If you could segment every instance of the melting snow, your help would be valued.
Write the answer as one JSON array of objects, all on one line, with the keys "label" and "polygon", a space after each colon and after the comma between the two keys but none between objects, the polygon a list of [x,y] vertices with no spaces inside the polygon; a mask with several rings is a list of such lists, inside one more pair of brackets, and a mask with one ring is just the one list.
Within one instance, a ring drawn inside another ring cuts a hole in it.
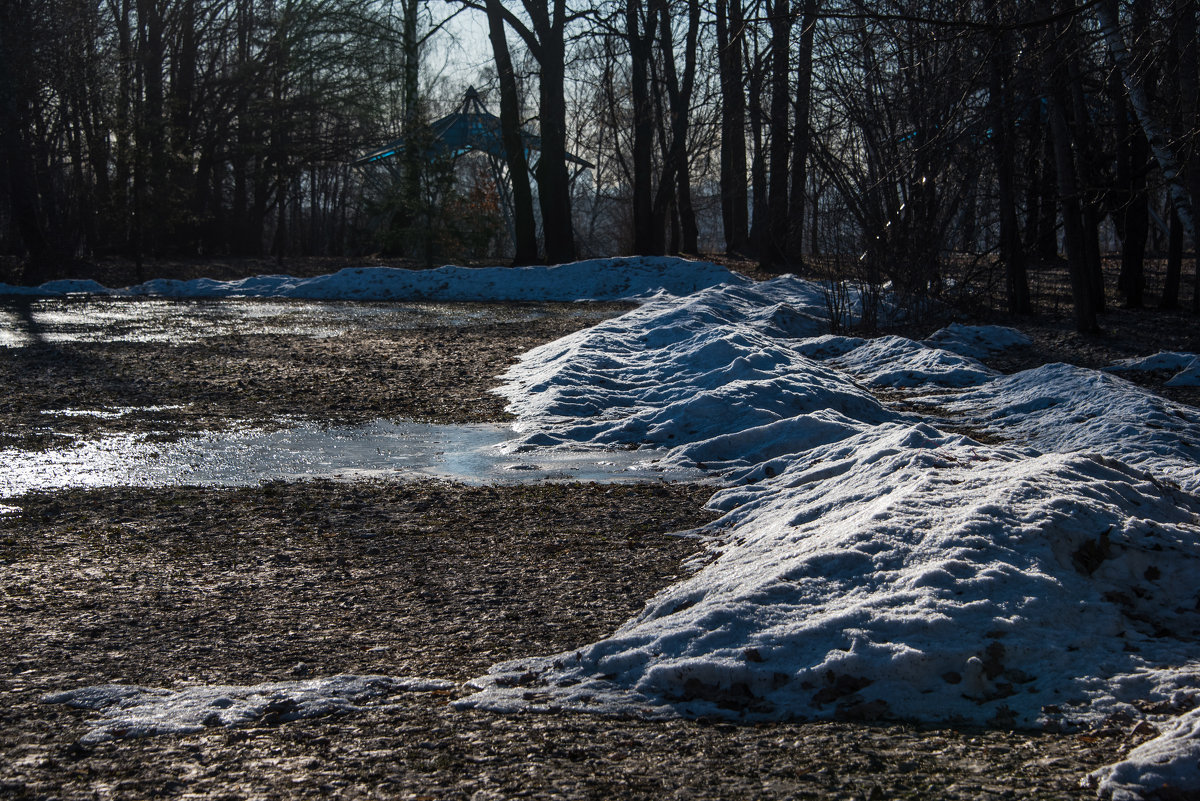
[{"label": "melting snow", "polygon": [[634,299],[653,293],[685,294],[719,283],[748,283],[748,280],[712,263],[661,257],[629,257],[588,260],[554,267],[474,268],[447,266],[429,270],[411,270],[381,267],[346,268],[336,273],[307,278],[278,275],[256,276],[234,281],[219,281],[205,278],[186,281],[158,279],[123,289],[111,289],[89,280],[58,280],[34,288],[0,284],[0,295],[62,296],[82,293],[102,295],[178,297],[274,297],[319,300],[557,301]]},{"label": "melting snow", "polygon": [[[712,549],[691,577],[653,597],[643,612],[605,640],[561,654],[505,662],[471,683],[476,693],[459,704],[502,710],[563,708],[649,716],[702,715],[741,719],[892,718],[1046,728],[1085,726],[1200,691],[1200,463],[1200,415],[1112,376],[1061,364],[1002,377],[975,359],[1029,342],[1013,329],[952,326],[920,343],[894,336],[869,341],[826,334],[820,287],[788,278],[753,286],[714,287],[680,299],[660,298],[626,315],[532,351],[507,374],[503,392],[518,417],[519,448],[585,446],[671,447],[664,463],[701,466],[729,484],[709,504],[726,515],[711,526]],[[939,416],[922,420],[883,405],[867,389],[908,389]],[[935,427],[942,424],[1008,443],[989,445]],[[1163,748],[1193,747],[1194,739],[1180,735]],[[1145,768],[1121,768],[1122,783]]]},{"label": "melting snow", "polygon": [[326,678],[243,686],[198,686],[173,691],[118,684],[88,687],[45,696],[42,701],[102,712],[80,741],[86,745],[117,739],[170,734],[189,734],[211,727],[245,725],[260,721],[271,722],[295,720],[357,711],[367,702],[398,692],[448,690],[455,687],[455,683],[437,680],[375,676],[338,675]]},{"label": "melting snow", "polygon": [[924,344],[976,359],[980,359],[1013,348],[1032,344],[1030,339],[1023,333],[1010,327],[994,326],[969,326],[957,323],[953,323],[925,339]]},{"label": "melting snow", "polygon": [[1102,372],[1059,363],[1051,364],[996,379],[978,388],[924,399],[925,403],[987,435],[1047,452],[1084,452],[1100,454],[1149,471],[1159,478],[1177,483],[1192,493],[1200,490],[1200,414],[1194,408],[1169,401],[1117,377]]},{"label": "melting snow", "polygon": [[1158,736],[1134,749],[1121,761],[1098,770],[1089,775],[1085,783],[1095,788],[1102,796],[1111,796],[1112,801],[1137,801],[1145,797],[1146,792],[1167,788],[1177,792],[1162,794],[1162,798],[1193,798],[1200,793],[1200,709],[1195,709],[1164,725],[1163,730]]},{"label": "melting snow", "polygon": [[999,374],[973,358],[932,347],[899,336],[884,336],[867,342],[833,359],[833,364],[858,378],[863,383],[870,388],[925,389],[932,387],[951,387],[976,386],[994,378]]},{"label": "melting snow", "polygon": [[[701,467],[726,482],[709,504],[725,515],[707,530],[712,546],[687,579],[663,591],[609,638],[568,652],[507,662],[469,684],[476,693],[458,704],[499,710],[570,709],[652,716],[705,715],[745,720],[838,717],[1066,728],[1130,716],[1153,719],[1163,734],[1085,780],[1120,799],[1167,784],[1190,793],[1200,786],[1200,715],[1194,712],[1200,693],[1200,414],[1104,373],[1058,364],[1003,377],[975,360],[1028,341],[1010,328],[952,326],[919,343],[894,336],[872,341],[828,335],[826,295],[818,285],[788,277],[754,285],[698,263],[639,259],[598,261],[532,271],[352,271],[306,281],[276,277],[220,285],[156,282],[124,292],[270,293],[304,297],[413,297],[514,299],[646,297],[644,306],[529,352],[505,377],[503,392],[518,419],[513,451],[573,447],[669,448],[659,464]],[[109,691],[101,705],[110,732],[154,727],[158,712],[127,719],[118,715],[177,696],[189,712],[165,716],[197,727],[244,703],[228,688],[208,688],[205,698],[127,687]],[[883,405],[867,390],[903,388],[937,416],[923,418]],[[985,434],[991,445],[942,430],[949,427]],[[270,702],[248,702],[248,715],[262,715]],[[666,279],[668,292],[650,295]]]},{"label": "melting snow", "polygon": [[1123,371],[1169,372],[1174,374],[1164,385],[1171,387],[1191,387],[1200,386],[1200,357],[1192,353],[1168,352],[1160,352],[1147,357],[1123,360],[1105,368],[1106,371],[1118,372]]}]

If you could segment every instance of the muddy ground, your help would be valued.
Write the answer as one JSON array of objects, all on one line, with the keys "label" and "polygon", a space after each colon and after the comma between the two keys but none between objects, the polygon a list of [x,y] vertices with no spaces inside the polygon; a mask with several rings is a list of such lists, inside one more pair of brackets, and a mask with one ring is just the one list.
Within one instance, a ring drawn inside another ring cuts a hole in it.
[{"label": "muddy ground", "polygon": [[[350,672],[466,680],[504,659],[565,650],[605,636],[682,571],[682,562],[704,545],[670,534],[706,523],[706,487],[557,485],[472,488],[437,482],[407,484],[310,482],[250,488],[74,491],[4,500],[0,535],[0,798],[862,798],[1087,798],[1079,778],[1133,746],[1139,738],[1120,725],[1078,735],[907,726],[888,721],[739,725],[703,720],[656,722],[567,714],[506,716],[451,708],[454,692],[398,694],[360,714],[83,746],[78,742],[92,713],[41,702],[47,692],[109,682],[176,688],[190,683],[248,683]],[[111,430],[187,432],[237,419],[264,422],[286,414],[345,423],[390,416],[454,423],[502,418],[501,401],[487,391],[519,352],[586,324],[566,310],[537,321],[309,339],[240,335],[189,345],[41,345],[0,351],[0,430],[6,447],[56,444],[62,433],[85,436]],[[1050,325],[1008,369],[1075,352],[1100,360],[1129,347],[1127,340],[1095,343]],[[99,421],[43,415],[45,410],[154,405],[180,409]],[[1173,341],[1153,336],[1160,349],[1185,346],[1195,318]]]},{"label": "muddy ground", "polygon": [[[620,304],[588,304],[584,310],[569,304],[510,304],[490,310],[485,321],[472,324],[386,330],[318,337],[247,332],[179,342],[64,343],[39,339],[24,348],[0,348],[0,380],[13,389],[0,395],[0,447],[46,447],[66,441],[58,433],[73,437],[112,432],[166,432],[180,435],[201,430],[225,430],[233,420],[268,428],[288,419],[303,418],[335,424],[355,424],[382,418],[457,423],[505,420],[503,399],[489,391],[498,384],[497,377],[525,351],[632,307]],[[129,409],[133,411],[113,420],[62,412],[66,410]]]},{"label": "muddy ground", "polygon": [[257,488],[77,491],[20,499],[20,513],[0,517],[0,650],[5,656],[0,720],[0,796],[11,798],[732,798],[1080,798],[1079,778],[1132,742],[1121,728],[1082,736],[919,728],[895,724],[836,722],[738,726],[712,721],[651,722],[570,714],[505,716],[450,708],[453,692],[399,694],[363,714],[81,746],[91,713],[41,702],[47,692],[113,682],[157,687],[257,682],[349,672],[467,680],[499,660],[559,651],[602,638],[680,573],[680,562],[703,545],[666,534],[705,523],[703,487],[556,485],[469,488],[442,483],[348,485],[316,482]]}]

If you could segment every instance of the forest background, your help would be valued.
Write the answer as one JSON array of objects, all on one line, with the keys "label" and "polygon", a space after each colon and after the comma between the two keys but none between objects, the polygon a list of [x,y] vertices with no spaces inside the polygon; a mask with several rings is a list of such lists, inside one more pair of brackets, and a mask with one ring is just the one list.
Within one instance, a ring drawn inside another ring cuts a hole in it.
[{"label": "forest background", "polygon": [[[749,259],[770,272],[801,271],[865,288],[867,324],[885,287],[915,313],[938,301],[970,297],[1021,315],[1032,310],[1031,287],[1048,275],[1065,276],[1077,329],[1095,330],[1106,303],[1200,308],[1194,212],[1200,199],[1200,111],[1196,4],[1190,0],[611,0],[576,5],[560,0],[5,0],[0,15],[0,280],[32,284],[59,277],[88,277],[98,259],[130,258],[140,278],[147,260],[194,258],[401,257],[418,265],[454,261],[566,262],[585,255],[723,253]],[[499,115],[505,158],[457,157],[435,146],[431,123],[459,108],[469,83]],[[407,145],[387,163],[355,164],[357,156],[401,136]],[[470,18],[487,39],[450,49]],[[478,70],[463,69],[462,52],[481,53]],[[540,137],[532,150],[522,131]]]}]

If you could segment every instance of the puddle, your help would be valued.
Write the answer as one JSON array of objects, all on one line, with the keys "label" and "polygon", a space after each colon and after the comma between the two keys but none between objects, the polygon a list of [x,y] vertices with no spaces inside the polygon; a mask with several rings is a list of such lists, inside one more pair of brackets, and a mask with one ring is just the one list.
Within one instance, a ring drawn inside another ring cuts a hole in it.
[{"label": "puddle", "polygon": [[38,342],[55,344],[108,342],[185,344],[232,334],[282,335],[315,338],[335,337],[351,330],[358,332],[537,320],[558,314],[598,321],[613,315],[613,309],[580,304],[522,303],[380,303],[345,301],[312,301],[281,299],[177,299],[84,297],[75,298],[7,299],[0,301],[0,347],[24,347]]},{"label": "puddle", "polygon": [[473,484],[508,484],[549,481],[626,482],[665,480],[693,481],[705,478],[701,471],[665,471],[653,468],[654,451],[536,451],[520,454],[504,453],[498,446],[515,435],[509,427],[498,425],[439,425],[384,421],[351,427],[298,426],[280,431],[248,429],[202,435],[169,442],[157,442],[145,434],[112,435],[68,447],[37,452],[12,449],[0,450],[0,498],[11,498],[33,491],[122,486],[153,487],[188,485],[215,486],[250,486],[274,480],[377,478],[395,480],[437,477]]}]

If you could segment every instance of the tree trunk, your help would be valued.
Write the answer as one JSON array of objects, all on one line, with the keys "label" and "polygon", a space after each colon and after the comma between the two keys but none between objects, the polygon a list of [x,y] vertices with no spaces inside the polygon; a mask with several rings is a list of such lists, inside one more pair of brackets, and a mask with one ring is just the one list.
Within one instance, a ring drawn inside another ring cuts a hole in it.
[{"label": "tree trunk", "polygon": [[697,63],[697,42],[700,30],[701,14],[699,0],[688,0],[688,27],[685,39],[684,76],[678,90],[671,90],[672,110],[676,118],[675,133],[678,145],[677,171],[678,185],[676,208],[680,221],[683,252],[693,254],[699,253],[699,231],[692,199],[690,180],[691,175],[687,147],[690,114]]},{"label": "tree trunk", "polygon": [[[1090,115],[1077,53],[1072,50],[1066,57],[1071,102],[1072,136],[1076,158],[1077,186],[1080,192],[1080,203],[1082,214],[1084,256],[1087,286],[1092,298],[1092,303],[1097,312],[1104,312],[1106,304],[1103,273],[1099,247],[1099,214],[1097,192],[1099,181],[1097,174],[1093,123]],[[1074,29],[1077,22],[1071,21],[1066,29],[1071,32],[1072,42],[1077,39]]]},{"label": "tree trunk", "polygon": [[[9,182],[8,193],[13,219],[31,259],[24,277],[27,283],[40,283],[50,277],[50,245],[43,229],[38,204],[39,195],[30,154],[23,132],[26,128],[19,112],[16,84],[12,77],[14,71],[10,67],[9,43],[3,38],[15,28],[6,24],[4,30],[0,31],[0,140]],[[0,22],[9,22],[3,18],[8,14],[0,14]]]},{"label": "tree trunk", "polygon": [[788,116],[790,97],[788,78],[791,22],[789,0],[774,0],[769,17],[771,33],[771,103],[769,124],[770,154],[767,219],[764,234],[764,247],[760,257],[764,268],[779,272],[787,265],[789,159],[790,151]]},{"label": "tree trunk", "polygon": [[[696,42],[699,30],[700,12],[698,0],[689,0],[684,73],[682,82],[676,72],[672,30],[666,3],[658,3],[658,37],[665,87],[667,91],[669,128],[661,133],[664,150],[663,169],[653,203],[653,223],[656,235],[654,253],[662,253],[661,233],[669,209],[673,213],[672,230],[672,251],[678,252],[684,227],[695,232],[696,224],[690,202],[690,187],[683,186],[681,191],[681,176],[687,177],[687,150],[688,118],[696,61]],[[690,221],[683,221],[684,210],[674,201],[685,192],[688,196],[687,212],[693,216]],[[696,234],[692,233],[692,243],[696,241]]]},{"label": "tree trunk", "polygon": [[632,145],[634,253],[645,255],[655,255],[655,243],[659,235],[656,231],[653,211],[652,172],[654,121],[653,105],[648,85],[653,36],[658,17],[652,13],[646,14],[643,27],[643,12],[640,0],[628,0],[625,8],[626,36],[630,53],[630,88],[633,105],[633,141]]},{"label": "tree trunk", "polygon": [[742,50],[745,30],[741,0],[717,0],[716,18],[721,97],[720,188],[723,232],[727,253],[744,253],[749,245],[746,140],[746,101],[743,83],[743,67]]},{"label": "tree trunk", "polygon": [[[1001,32],[994,44],[995,49],[990,62],[989,108],[993,132],[992,141],[997,179],[1000,234],[1000,255],[1005,267],[1005,280],[1007,304],[1011,314],[1026,315],[1032,312],[1025,257],[1018,226],[1015,197],[1013,152],[1012,91],[1003,78],[1012,74],[1012,54],[1008,33]],[[989,5],[990,20],[999,25],[999,0],[993,0]]]},{"label": "tree trunk", "polygon": [[521,132],[517,87],[500,8],[500,0],[487,0],[487,17],[499,84],[501,131],[513,193],[514,217],[514,265],[535,264],[538,260],[536,227],[525,147]]},{"label": "tree trunk", "polygon": [[[1116,0],[1102,0],[1096,8],[1107,48],[1124,81],[1131,105],[1166,181],[1169,194],[1184,231],[1195,242],[1195,208],[1191,195],[1185,183],[1183,165],[1173,147],[1170,132],[1154,115],[1142,76],[1135,66],[1119,29]],[[1191,4],[1180,0],[1182,9],[1188,9]]]},{"label": "tree trunk", "polygon": [[540,43],[538,60],[541,70],[539,93],[540,98],[541,152],[536,169],[541,209],[546,260],[552,265],[574,261],[575,249],[571,204],[570,182],[566,161],[565,35],[566,8],[564,0],[553,0],[553,18],[548,15],[547,4],[526,0],[525,7],[531,18]]},{"label": "tree trunk", "polygon": [[[1067,117],[1069,101],[1069,78],[1067,64],[1061,49],[1062,30],[1050,30],[1047,37],[1048,55],[1051,67],[1046,97],[1055,158],[1058,188],[1077,330],[1084,334],[1099,331],[1094,300],[1089,280],[1082,207],[1074,153],[1074,143]],[[1042,7],[1047,16],[1053,11],[1053,5],[1047,1]]]},{"label": "tree trunk", "polygon": [[[401,0],[402,32],[401,46],[403,55],[402,113],[402,133],[407,136],[411,134],[421,118],[419,101],[420,93],[420,40],[418,36],[418,19],[421,5],[420,0]],[[491,36],[492,3],[488,1],[489,33]]]},{"label": "tree trunk", "polygon": [[141,240],[149,245],[150,252],[157,257],[165,240],[169,208],[166,195],[166,158],[167,144],[165,134],[163,71],[164,58],[163,39],[164,22],[157,0],[137,0],[139,35],[139,60],[144,95],[138,131],[138,159],[143,165],[143,204],[138,215],[142,227]]},{"label": "tree trunk", "polygon": [[795,264],[803,264],[803,247],[807,182],[807,164],[811,145],[809,119],[811,100],[814,38],[817,19],[817,0],[804,0],[803,4],[800,48],[797,57],[796,115],[794,125],[790,196],[789,200],[787,253],[790,261]]},{"label": "tree trunk", "polygon": [[1178,308],[1179,295],[1181,282],[1184,227],[1176,209],[1171,213],[1166,272],[1163,291],[1160,301],[1160,308],[1170,310]]},{"label": "tree trunk", "polygon": [[[1185,129],[1190,132],[1187,151],[1183,154],[1185,165],[1185,178],[1194,213],[1200,202],[1200,165],[1197,161],[1200,156],[1200,78],[1198,72],[1196,4],[1187,0],[1174,0],[1173,9],[1175,37],[1175,46],[1178,51],[1180,109]],[[1194,256],[1194,278],[1192,304],[1192,312],[1200,312],[1200,241],[1196,241],[1200,234],[1193,226],[1192,241]]]},{"label": "tree trunk", "polygon": [[1053,140],[1049,134],[1047,125],[1038,126],[1043,129],[1039,145],[1030,147],[1030,160],[1037,162],[1030,164],[1031,183],[1029,192],[1027,238],[1027,250],[1043,263],[1053,262],[1058,256],[1056,207],[1057,203],[1056,175]]},{"label": "tree trunk", "polygon": [[767,212],[767,164],[763,137],[764,119],[765,115],[761,103],[763,84],[763,69],[761,60],[753,66],[749,78],[749,94],[753,101],[749,107],[749,117],[752,149],[751,166],[750,165],[752,214],[750,222],[748,253],[753,254],[761,253],[764,247]]},{"label": "tree trunk", "polygon": [[1114,112],[1117,124],[1117,188],[1120,206],[1114,213],[1114,221],[1119,223],[1119,231],[1122,241],[1121,267],[1118,279],[1118,289],[1124,297],[1126,308],[1139,308],[1143,305],[1145,281],[1144,259],[1149,229],[1149,199],[1147,191],[1147,177],[1148,145],[1141,131],[1134,132],[1129,124],[1130,112],[1123,92],[1114,96]]}]

